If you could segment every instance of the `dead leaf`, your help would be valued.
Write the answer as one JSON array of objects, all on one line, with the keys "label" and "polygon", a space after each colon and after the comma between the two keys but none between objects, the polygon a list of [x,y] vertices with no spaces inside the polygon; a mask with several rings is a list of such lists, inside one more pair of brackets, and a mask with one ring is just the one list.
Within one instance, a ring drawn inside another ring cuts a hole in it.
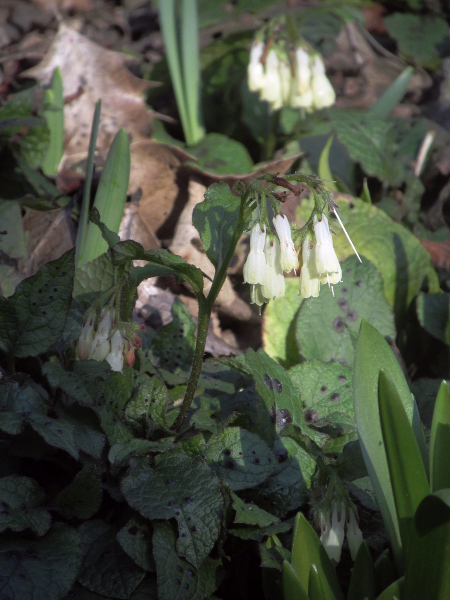
[{"label": "dead leaf", "polygon": [[433,264],[436,268],[440,268],[446,270],[444,271],[450,272],[450,240],[443,241],[439,242],[427,240],[419,239],[421,243],[429,253],[432,260]]},{"label": "dead leaf", "polygon": [[70,209],[64,208],[51,211],[37,211],[27,208],[23,220],[23,227],[28,233],[28,240],[27,249],[28,259],[26,267],[26,276],[30,276],[36,273],[41,266],[50,261],[55,260],[60,257],[63,253],[72,248],[75,242],[75,232],[70,217]]},{"label": "dead leaf", "polygon": [[64,157],[87,151],[95,104],[98,99],[102,99],[102,111],[97,143],[97,149],[108,149],[119,128],[125,127],[133,141],[141,140],[149,137],[151,133],[151,119],[142,97],[142,92],[152,84],[135,77],[124,65],[130,59],[126,55],[105,49],[62,22],[45,58],[36,66],[23,72],[22,76],[33,77],[45,85],[49,83],[55,68],[59,67],[62,71],[64,98],[73,97],[72,101],[65,105],[65,148]]},{"label": "dead leaf", "polygon": [[59,10],[63,10],[66,11],[70,10],[83,11],[88,11],[93,9],[93,5],[92,0],[33,0],[33,4],[37,5],[42,9],[51,12],[52,14]]}]

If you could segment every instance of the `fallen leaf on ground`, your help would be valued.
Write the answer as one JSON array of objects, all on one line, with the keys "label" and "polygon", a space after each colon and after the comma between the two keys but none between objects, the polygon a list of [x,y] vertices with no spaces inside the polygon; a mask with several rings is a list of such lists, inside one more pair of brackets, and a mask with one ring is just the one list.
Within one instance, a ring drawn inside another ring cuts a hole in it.
[{"label": "fallen leaf on ground", "polygon": [[450,272],[450,241],[433,241],[420,239],[419,241],[422,245],[429,253],[431,257],[434,266],[445,270]]}]

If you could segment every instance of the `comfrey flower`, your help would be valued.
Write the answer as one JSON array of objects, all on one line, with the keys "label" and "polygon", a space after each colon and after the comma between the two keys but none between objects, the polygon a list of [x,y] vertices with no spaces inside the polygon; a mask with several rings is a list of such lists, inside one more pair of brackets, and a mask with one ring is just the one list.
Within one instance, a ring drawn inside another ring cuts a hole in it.
[{"label": "comfrey flower", "polygon": [[328,283],[328,285],[335,285],[341,281],[342,273],[341,267],[334,249],[332,237],[329,229],[328,220],[323,213],[320,221],[316,214],[313,221],[314,231],[316,239],[315,255],[316,269],[321,283]]},{"label": "comfrey flower", "polygon": [[248,67],[248,86],[250,91],[259,91],[263,87],[265,78],[264,69],[261,59],[264,51],[264,44],[260,41],[255,40],[252,45],[250,52],[250,61]]},{"label": "comfrey flower", "polygon": [[273,218],[273,223],[279,239],[281,255],[280,259],[281,265],[281,269],[285,272],[290,273],[293,269],[295,273],[298,264],[298,257],[292,238],[291,228],[288,220],[282,213]]},{"label": "comfrey flower", "polygon": [[264,252],[266,235],[266,231],[261,229],[260,224],[256,223],[252,228],[250,238],[250,251],[243,269],[244,281],[253,285],[258,284],[262,284],[264,279],[264,274],[266,267],[266,260]]},{"label": "comfrey flower", "polygon": [[321,515],[321,532],[320,539],[330,559],[339,562],[341,556],[343,540],[346,534],[352,559],[355,560],[360,546],[363,541],[363,537],[352,508],[345,509],[344,505],[334,505],[331,513]]},{"label": "comfrey flower", "polygon": [[276,235],[272,238],[267,235],[265,243],[266,268],[264,276],[264,280],[262,286],[262,295],[269,300],[278,297],[283,297],[285,294],[285,281],[281,266],[281,256],[280,243]]},{"label": "comfrey flower", "polygon": [[98,361],[104,360],[110,351],[110,342],[109,340],[112,327],[113,324],[111,314],[109,310],[104,310],[101,314],[98,327],[89,350],[88,358]]},{"label": "comfrey flower", "polygon": [[319,297],[320,285],[320,281],[317,273],[315,261],[315,248],[310,236],[308,233],[302,245],[302,258],[303,262],[300,273],[299,291],[299,295],[304,298],[315,297]]},{"label": "comfrey flower", "polygon": [[311,57],[311,84],[313,99],[313,108],[320,109],[333,105],[336,99],[336,96],[333,88],[325,73],[325,67],[321,57],[317,54]]}]

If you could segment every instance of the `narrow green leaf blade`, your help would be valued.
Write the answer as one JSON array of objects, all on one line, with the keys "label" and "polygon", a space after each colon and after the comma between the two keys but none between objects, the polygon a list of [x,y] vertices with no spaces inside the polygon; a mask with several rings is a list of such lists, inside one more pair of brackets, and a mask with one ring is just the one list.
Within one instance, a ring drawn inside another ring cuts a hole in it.
[{"label": "narrow green leaf blade", "polygon": [[413,67],[409,66],[404,69],[404,70],[382,95],[372,106],[370,110],[371,113],[381,118],[385,118],[401,100],[405,93],[414,71]]},{"label": "narrow green leaf blade", "polygon": [[285,600],[308,600],[308,595],[302,585],[294,569],[290,563],[286,559],[283,563],[282,574],[283,598]]},{"label": "narrow green leaf blade", "polygon": [[326,180],[326,187],[331,190],[338,191],[338,187],[333,179],[333,176],[330,168],[329,161],[329,156],[334,137],[332,134],[327,141],[321,153],[318,166],[318,174],[321,179]]},{"label": "narrow green leaf blade", "polygon": [[450,397],[449,386],[447,382],[443,381],[440,387],[436,400],[433,416],[430,441],[430,472],[431,488],[433,492],[445,488],[450,488],[450,471],[448,461],[450,454]]},{"label": "narrow green leaf blade", "polygon": [[376,600],[399,600],[403,597],[402,595],[402,591],[404,588],[404,579],[406,578],[402,577],[394,582],[379,595]]},{"label": "narrow green leaf blade", "polygon": [[45,97],[45,101],[48,106],[44,111],[50,136],[48,149],[41,166],[45,175],[52,177],[56,175],[63,154],[64,136],[64,109],[63,86],[61,72],[58,66],[54,72],[51,81],[50,89],[46,91]]},{"label": "narrow green leaf blade", "polygon": [[406,549],[410,533],[411,523],[417,508],[422,500],[429,492],[429,485],[420,453],[410,424],[397,391],[390,378],[382,369],[379,375],[378,394],[381,426],[395,503],[402,545]]},{"label": "narrow green leaf blade", "polygon": [[292,555],[291,564],[297,575],[302,586],[309,590],[310,572],[314,568],[317,572],[317,576],[320,580],[320,585],[325,595],[324,598],[334,598],[337,600],[343,599],[343,595],[335,572],[330,560],[318,536],[303,514],[298,512],[295,521],[293,533]]},{"label": "narrow green leaf blade", "polygon": [[402,565],[402,554],[399,528],[392,487],[380,423],[378,396],[378,384],[380,369],[389,375],[402,403],[412,427],[424,464],[427,463],[427,453],[418,412],[399,364],[384,337],[374,328],[363,320],[356,345],[353,378],[353,395],[355,416],[362,452],[374,489],[392,547],[398,568]]},{"label": "narrow green leaf blade", "polygon": [[347,598],[347,600],[374,600],[375,596],[375,580],[373,564],[369,548],[367,542],[363,542],[358,551],[352,573]]},{"label": "narrow green leaf blade", "polygon": [[436,338],[450,346],[450,293],[440,293],[420,293],[417,299],[416,310],[419,321],[426,331]]},{"label": "narrow green leaf blade", "polygon": [[[128,187],[130,171],[130,155],[128,135],[125,129],[120,129],[116,135],[109,150],[101,176],[94,202],[94,207],[99,211],[101,219],[108,229],[116,233],[118,232],[123,213]],[[79,266],[88,262],[107,251],[108,246],[98,228],[89,224],[86,236],[81,248],[79,260]]]}]

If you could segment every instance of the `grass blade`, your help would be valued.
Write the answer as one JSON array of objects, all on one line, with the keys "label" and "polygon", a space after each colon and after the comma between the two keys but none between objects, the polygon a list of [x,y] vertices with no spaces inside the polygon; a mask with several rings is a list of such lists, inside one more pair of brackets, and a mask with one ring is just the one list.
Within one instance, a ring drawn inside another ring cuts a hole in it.
[{"label": "grass blade", "polygon": [[437,394],[432,423],[430,441],[430,473],[431,489],[433,492],[445,488],[450,488],[450,471],[448,463],[450,455],[450,398],[449,387],[446,381],[443,381]]},{"label": "grass blade", "polygon": [[50,133],[49,145],[47,153],[42,163],[42,169],[45,175],[49,177],[53,177],[57,174],[63,153],[64,139],[64,109],[63,86],[60,69],[56,68],[53,73],[50,86],[45,93],[45,104],[47,108],[43,111]]}]

